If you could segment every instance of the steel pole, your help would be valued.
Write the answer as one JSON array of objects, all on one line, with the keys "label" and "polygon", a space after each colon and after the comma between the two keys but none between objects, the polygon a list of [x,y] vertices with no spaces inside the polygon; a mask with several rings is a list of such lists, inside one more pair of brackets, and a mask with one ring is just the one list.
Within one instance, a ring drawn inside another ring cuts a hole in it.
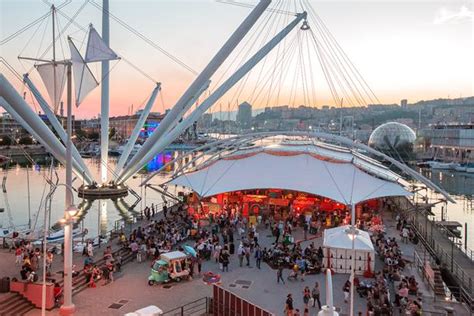
[{"label": "steel pole", "polygon": [[351,204],[351,216],[352,244],[351,249],[352,249],[351,270],[350,282],[351,282],[350,304],[350,316],[354,316],[354,289],[355,267],[355,240],[356,236],[355,219],[355,203]]},{"label": "steel pole", "polygon": [[467,253],[467,244],[468,238],[467,240],[468,236],[468,224],[469,223],[465,222],[465,226],[464,229],[465,227],[464,236],[464,245],[466,253]]},{"label": "steel pole", "polygon": [[197,94],[201,91],[203,86],[207,84],[210,79],[245,36],[271,3],[271,0],[261,0],[258,4],[234,32],[212,59],[204,69],[193,82],[161,122],[157,129],[149,137],[138,152],[136,153],[127,166],[119,175],[118,182],[123,181],[137,170],[130,170],[144,160],[147,162],[148,158],[144,158],[152,149],[157,141],[164,137],[167,132],[176,125],[181,118],[180,116],[188,110],[192,105],[189,101],[198,96]]},{"label": "steel pole", "polygon": [[27,164],[26,172],[27,178],[27,183],[28,205],[28,229],[31,230],[31,207],[30,190],[29,172],[29,168]]},{"label": "steel pole", "polygon": [[66,157],[66,187],[65,210],[64,241],[64,287],[63,292],[64,302],[60,309],[60,315],[74,315],[75,307],[72,301],[72,227],[73,221],[68,211],[72,205],[73,196],[72,195],[72,146],[72,93],[71,64],[67,64],[67,132]]},{"label": "steel pole", "polygon": [[[101,147],[101,183],[107,183],[108,165],[109,130],[109,61],[106,60],[102,62],[102,67],[101,72],[102,76],[101,93],[101,133],[100,137]],[[102,21],[102,38],[105,44],[109,47],[110,41],[109,34],[110,36],[109,27],[109,0],[103,0]]]}]

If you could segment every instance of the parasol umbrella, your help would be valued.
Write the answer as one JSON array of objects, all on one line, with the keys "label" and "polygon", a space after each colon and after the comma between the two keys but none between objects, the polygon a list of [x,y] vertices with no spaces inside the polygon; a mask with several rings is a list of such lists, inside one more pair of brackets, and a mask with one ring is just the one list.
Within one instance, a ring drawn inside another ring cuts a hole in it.
[{"label": "parasol umbrella", "polygon": [[186,252],[192,256],[195,257],[197,256],[197,253],[194,248],[188,245],[186,245],[183,247]]}]

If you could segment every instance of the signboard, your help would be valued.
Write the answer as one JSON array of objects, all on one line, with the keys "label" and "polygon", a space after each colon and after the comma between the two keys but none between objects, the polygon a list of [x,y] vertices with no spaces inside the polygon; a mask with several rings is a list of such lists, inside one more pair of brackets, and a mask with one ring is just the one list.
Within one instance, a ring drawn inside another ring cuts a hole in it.
[{"label": "signboard", "polygon": [[259,203],[263,202],[268,198],[264,195],[244,195],[242,200],[243,200],[244,204],[246,202],[255,202]]},{"label": "signboard", "polygon": [[289,200],[280,198],[269,198],[268,200],[268,204],[279,206],[288,206],[289,204]]}]

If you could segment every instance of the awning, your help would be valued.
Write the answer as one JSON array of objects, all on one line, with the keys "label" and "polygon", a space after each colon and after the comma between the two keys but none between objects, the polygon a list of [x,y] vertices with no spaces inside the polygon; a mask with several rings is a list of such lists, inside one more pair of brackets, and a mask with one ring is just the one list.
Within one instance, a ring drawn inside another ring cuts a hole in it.
[{"label": "awning", "polygon": [[[323,238],[323,247],[327,248],[338,249],[352,249],[352,241],[351,237],[349,233],[350,229],[350,224],[345,226],[341,226],[325,230]],[[362,230],[356,229],[357,233],[354,242],[354,250],[370,251],[374,252],[374,248],[372,242],[368,233]]]},{"label": "awning", "polygon": [[188,187],[202,197],[212,196],[221,193],[243,190],[260,189],[278,189],[299,191],[321,196],[346,204],[356,203],[375,198],[393,196],[407,196],[411,194],[398,183],[381,179],[362,170],[352,163],[328,160],[319,157],[308,153],[298,153],[282,152],[276,153],[263,152],[255,154],[236,156],[221,159],[196,171],[184,174],[170,181],[169,183]]}]

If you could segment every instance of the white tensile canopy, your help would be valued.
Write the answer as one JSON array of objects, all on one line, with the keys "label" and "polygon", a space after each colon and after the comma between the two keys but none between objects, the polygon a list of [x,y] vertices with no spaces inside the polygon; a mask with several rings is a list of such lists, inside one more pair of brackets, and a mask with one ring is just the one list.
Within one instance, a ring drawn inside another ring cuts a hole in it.
[{"label": "white tensile canopy", "polygon": [[71,39],[69,43],[71,55],[71,60],[72,62],[75,86],[75,92],[76,106],[79,106],[80,104],[91,91],[96,88],[99,84],[93,75],[87,64],[82,57]]},{"label": "white tensile canopy", "polygon": [[174,179],[169,183],[189,187],[201,197],[207,197],[222,193],[242,190],[261,189],[276,189],[293,190],[326,197],[344,204],[351,204],[375,198],[393,196],[407,196],[411,194],[398,182],[382,179],[358,167],[351,162],[328,159],[311,153],[297,152],[276,152],[265,151],[257,153],[236,155],[221,159],[196,171],[184,174]]}]

